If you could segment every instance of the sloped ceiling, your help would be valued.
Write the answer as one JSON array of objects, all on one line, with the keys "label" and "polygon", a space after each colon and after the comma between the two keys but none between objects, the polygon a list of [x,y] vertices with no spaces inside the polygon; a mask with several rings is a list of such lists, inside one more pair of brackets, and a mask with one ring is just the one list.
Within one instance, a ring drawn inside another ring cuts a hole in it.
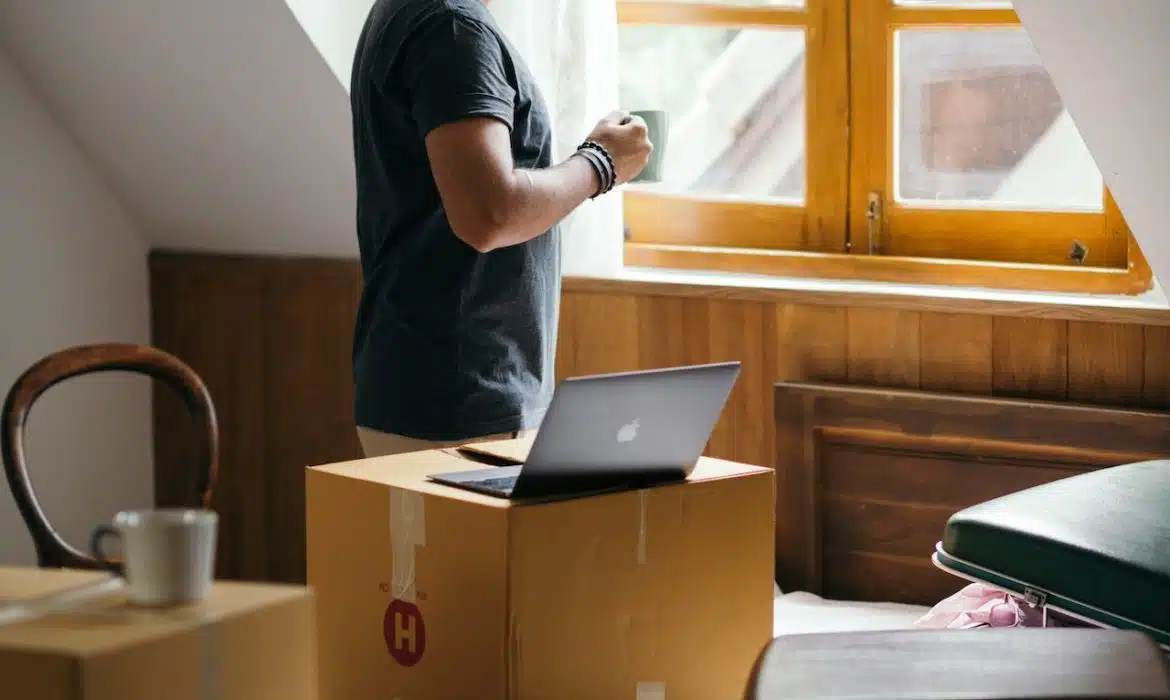
[{"label": "sloped ceiling", "polygon": [[347,92],[317,51],[283,0],[205,0],[178,2],[151,0],[19,0],[0,4],[0,40],[43,99],[138,218],[152,246],[192,250],[348,257],[355,255],[351,132]]}]

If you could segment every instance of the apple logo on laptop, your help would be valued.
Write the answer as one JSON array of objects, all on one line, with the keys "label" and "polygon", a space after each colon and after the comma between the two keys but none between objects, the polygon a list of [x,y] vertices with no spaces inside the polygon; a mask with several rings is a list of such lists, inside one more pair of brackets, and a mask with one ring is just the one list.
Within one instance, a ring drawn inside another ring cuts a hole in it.
[{"label": "apple logo on laptop", "polygon": [[636,418],[631,422],[622,426],[618,431],[616,435],[616,439],[618,443],[628,443],[632,442],[636,439],[638,430],[640,425],[640,419]]}]

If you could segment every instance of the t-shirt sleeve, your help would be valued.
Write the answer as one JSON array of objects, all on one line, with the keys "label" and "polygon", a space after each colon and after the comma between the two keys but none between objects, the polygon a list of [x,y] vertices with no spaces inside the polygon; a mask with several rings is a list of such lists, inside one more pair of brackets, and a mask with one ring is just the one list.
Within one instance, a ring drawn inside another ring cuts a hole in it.
[{"label": "t-shirt sleeve", "polygon": [[512,129],[516,93],[507,78],[508,73],[505,54],[500,40],[490,28],[482,23],[455,13],[445,13],[430,22],[428,27],[418,36],[413,49],[407,53],[403,72],[410,102],[411,112],[422,136],[447,123],[470,117],[493,117]]}]

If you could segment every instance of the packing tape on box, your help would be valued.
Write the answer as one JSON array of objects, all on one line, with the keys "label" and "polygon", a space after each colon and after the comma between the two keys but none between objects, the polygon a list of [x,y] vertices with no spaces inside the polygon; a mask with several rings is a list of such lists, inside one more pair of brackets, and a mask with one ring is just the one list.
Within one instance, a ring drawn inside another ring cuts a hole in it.
[{"label": "packing tape on box", "polygon": [[425,546],[426,535],[424,501],[422,494],[404,489],[391,488],[389,522],[392,550],[391,594],[393,598],[412,603],[416,602],[416,571],[415,560],[417,547]]},{"label": "packing tape on box", "polygon": [[[196,605],[169,612],[168,617],[194,623],[197,652],[196,667],[196,690],[195,697],[199,700],[221,700],[226,696],[223,651],[221,615],[210,613]],[[148,621],[157,620],[159,611],[129,607],[117,607],[109,610],[81,610],[76,612],[89,616],[108,617],[121,622],[137,619]]]},{"label": "packing tape on box", "polygon": [[225,697],[222,651],[222,645],[219,634],[221,626],[218,619],[201,619],[201,625],[198,630],[199,665],[198,680],[199,685],[198,696],[199,700],[219,700]]},{"label": "packing tape on box", "polygon": [[[73,615],[111,619],[121,621],[138,619],[157,620],[157,611],[120,606],[110,608],[89,606],[127,588],[124,578],[114,576],[103,580],[51,593],[37,598],[0,603],[0,626],[20,623],[51,615]],[[224,697],[219,616],[203,613],[196,607],[180,613],[189,616],[197,623],[198,654],[197,691],[196,697],[200,700],[220,700]]]},{"label": "packing tape on box", "polygon": [[94,582],[69,588],[31,599],[0,602],[0,626],[17,623],[60,612],[70,611],[74,608],[122,590],[126,586],[123,578],[114,576]]},{"label": "packing tape on box", "polygon": [[638,682],[636,689],[636,700],[666,700],[666,684],[662,682]]},{"label": "packing tape on box", "polygon": [[637,564],[642,565],[647,564],[647,508],[648,494],[647,490],[638,490],[639,510],[639,525],[637,547]]}]

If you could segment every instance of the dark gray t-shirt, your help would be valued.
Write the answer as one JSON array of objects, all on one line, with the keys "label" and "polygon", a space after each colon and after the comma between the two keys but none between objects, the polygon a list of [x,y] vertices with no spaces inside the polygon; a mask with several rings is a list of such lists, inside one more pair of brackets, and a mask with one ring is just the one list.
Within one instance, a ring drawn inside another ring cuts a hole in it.
[{"label": "dark gray t-shirt", "polygon": [[488,116],[509,125],[515,166],[534,170],[552,165],[550,117],[531,75],[480,0],[376,0],[359,40],[351,85],[357,188],[357,226],[364,283],[354,341],[355,417],[360,426],[420,439],[454,440],[532,428],[539,424],[552,391],[560,285],[560,238],[556,228],[526,243],[480,254],[453,234],[429,166],[424,139],[428,132],[448,122],[472,116]]}]

